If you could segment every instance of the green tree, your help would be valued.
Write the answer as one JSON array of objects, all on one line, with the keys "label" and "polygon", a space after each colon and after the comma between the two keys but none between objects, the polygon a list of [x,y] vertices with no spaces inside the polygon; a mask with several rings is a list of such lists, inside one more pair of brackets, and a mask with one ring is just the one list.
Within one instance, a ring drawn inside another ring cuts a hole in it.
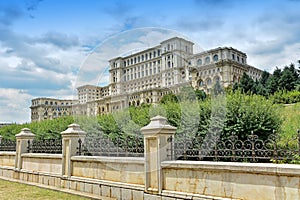
[{"label": "green tree", "polygon": [[243,91],[241,92],[247,93],[252,92],[254,88],[255,84],[255,83],[251,77],[246,73],[243,73],[243,77],[242,75],[239,85],[239,88]]},{"label": "green tree", "polygon": [[270,76],[266,84],[267,88],[268,95],[269,94],[273,94],[280,89],[280,83],[279,85],[280,81],[281,75],[282,74],[281,69],[280,70],[277,66],[273,73],[274,74]]},{"label": "green tree", "polygon": [[196,89],[195,92],[196,96],[198,100],[202,100],[202,101],[206,99],[207,97],[206,93],[202,90]]},{"label": "green tree", "polygon": [[270,76],[270,73],[266,72],[268,71],[263,71],[261,78],[259,81],[260,84],[264,87],[266,87],[268,80]]},{"label": "green tree", "polygon": [[170,94],[165,94],[160,101],[160,103],[165,104],[170,103],[168,102],[172,102],[174,103],[178,102],[178,100],[177,96],[173,93],[168,93]]}]

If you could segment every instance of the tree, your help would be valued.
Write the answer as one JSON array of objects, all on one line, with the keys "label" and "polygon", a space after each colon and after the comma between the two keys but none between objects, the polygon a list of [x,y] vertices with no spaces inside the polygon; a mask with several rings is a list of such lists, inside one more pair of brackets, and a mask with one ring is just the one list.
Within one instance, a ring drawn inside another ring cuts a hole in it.
[{"label": "tree", "polygon": [[280,89],[279,85],[279,81],[282,73],[281,71],[282,70],[277,67],[276,68],[274,71],[272,76],[270,76],[266,84],[267,88],[268,95],[269,94],[273,94]]},{"label": "tree", "polygon": [[252,78],[246,73],[243,73],[243,77],[242,75],[239,85],[239,88],[241,88],[242,92],[247,93],[252,92],[254,88],[255,83],[254,82]]},{"label": "tree", "polygon": [[207,97],[206,93],[202,90],[196,89],[195,92],[196,96],[198,100],[202,100],[202,101],[206,99]]},{"label": "tree", "polygon": [[290,91],[295,89],[295,87],[298,77],[298,75],[295,69],[293,64],[292,63],[290,67],[285,67],[281,74],[280,78],[279,79],[279,85],[280,89],[284,89],[285,90]]},{"label": "tree", "polygon": [[179,101],[193,101],[197,99],[195,92],[195,91],[189,84],[188,86],[184,86],[180,88],[180,91],[178,95],[177,96]]},{"label": "tree", "polygon": [[165,104],[169,103],[170,102],[175,102],[173,103],[178,102],[177,96],[173,93],[169,93],[171,94],[165,94],[162,98],[160,102],[160,103]]},{"label": "tree", "polygon": [[264,87],[266,87],[268,79],[269,79],[270,75],[271,74],[266,71],[263,71],[261,78],[259,81],[260,84]]}]

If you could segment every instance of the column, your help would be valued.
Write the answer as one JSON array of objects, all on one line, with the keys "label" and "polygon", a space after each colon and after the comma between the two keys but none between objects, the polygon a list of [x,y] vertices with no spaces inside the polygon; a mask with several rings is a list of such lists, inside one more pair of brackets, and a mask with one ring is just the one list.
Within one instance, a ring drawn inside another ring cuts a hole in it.
[{"label": "column", "polygon": [[24,153],[27,153],[27,149],[28,143],[29,140],[31,144],[35,136],[36,135],[32,133],[30,129],[26,128],[23,128],[20,133],[15,135],[16,137],[16,155],[15,164],[15,168],[19,170],[22,168],[22,159],[21,155]]},{"label": "column", "polygon": [[72,124],[68,126],[68,129],[62,132],[61,131],[62,139],[62,147],[63,145],[62,152],[62,175],[65,176],[70,177],[72,174],[72,168],[71,157],[76,155],[77,151],[78,144],[78,140],[80,139],[83,141],[84,141],[86,134],[86,132],[82,130],[78,124]]},{"label": "column", "polygon": [[144,135],[144,146],[145,158],[145,192],[153,194],[160,194],[163,188],[162,183],[163,183],[162,176],[161,162],[167,160],[168,153],[167,150],[170,149],[171,144],[167,141],[169,137],[175,135],[176,128],[168,124],[166,118],[159,116],[151,118],[151,122],[145,127],[141,128],[141,130]]}]

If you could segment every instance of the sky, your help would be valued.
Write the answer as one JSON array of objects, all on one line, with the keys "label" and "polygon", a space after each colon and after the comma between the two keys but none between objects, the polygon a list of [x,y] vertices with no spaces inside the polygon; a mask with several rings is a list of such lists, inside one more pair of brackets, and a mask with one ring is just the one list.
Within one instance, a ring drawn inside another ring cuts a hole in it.
[{"label": "sky", "polygon": [[238,49],[246,53],[248,64],[270,72],[274,70],[276,66],[281,68],[300,59],[300,0],[242,0],[147,0],[48,0],[1,0],[0,6],[0,122],[12,122],[21,123],[30,122],[30,111],[31,99],[39,97],[46,97],[76,99],[76,87],[85,84],[104,85],[108,83],[107,68],[109,59],[121,55],[159,44],[160,41],[174,35],[180,35],[193,41],[198,49],[207,50],[212,48],[228,46]]}]

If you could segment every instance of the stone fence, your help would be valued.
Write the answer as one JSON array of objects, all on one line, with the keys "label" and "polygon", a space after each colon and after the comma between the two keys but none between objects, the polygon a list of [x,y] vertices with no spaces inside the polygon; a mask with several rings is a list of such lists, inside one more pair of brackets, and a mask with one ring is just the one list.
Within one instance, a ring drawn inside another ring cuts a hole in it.
[{"label": "stone fence", "polygon": [[141,129],[144,137],[144,157],[120,157],[88,156],[78,155],[78,140],[84,141],[86,134],[77,124],[71,124],[66,131],[62,132],[62,154],[28,153],[28,144],[33,142],[35,135],[28,129],[23,129],[16,137],[16,151],[0,151],[0,178],[22,182],[75,193],[79,192],[96,199],[132,199],[136,200],[147,199],[162,199],[166,200],[185,199],[253,199],[257,200],[286,199],[300,199],[300,165],[282,164],[246,163],[195,161],[168,161],[168,150],[171,144],[167,139],[175,134],[176,128],[169,125],[165,118],[158,116],[151,119],[151,123]]}]

